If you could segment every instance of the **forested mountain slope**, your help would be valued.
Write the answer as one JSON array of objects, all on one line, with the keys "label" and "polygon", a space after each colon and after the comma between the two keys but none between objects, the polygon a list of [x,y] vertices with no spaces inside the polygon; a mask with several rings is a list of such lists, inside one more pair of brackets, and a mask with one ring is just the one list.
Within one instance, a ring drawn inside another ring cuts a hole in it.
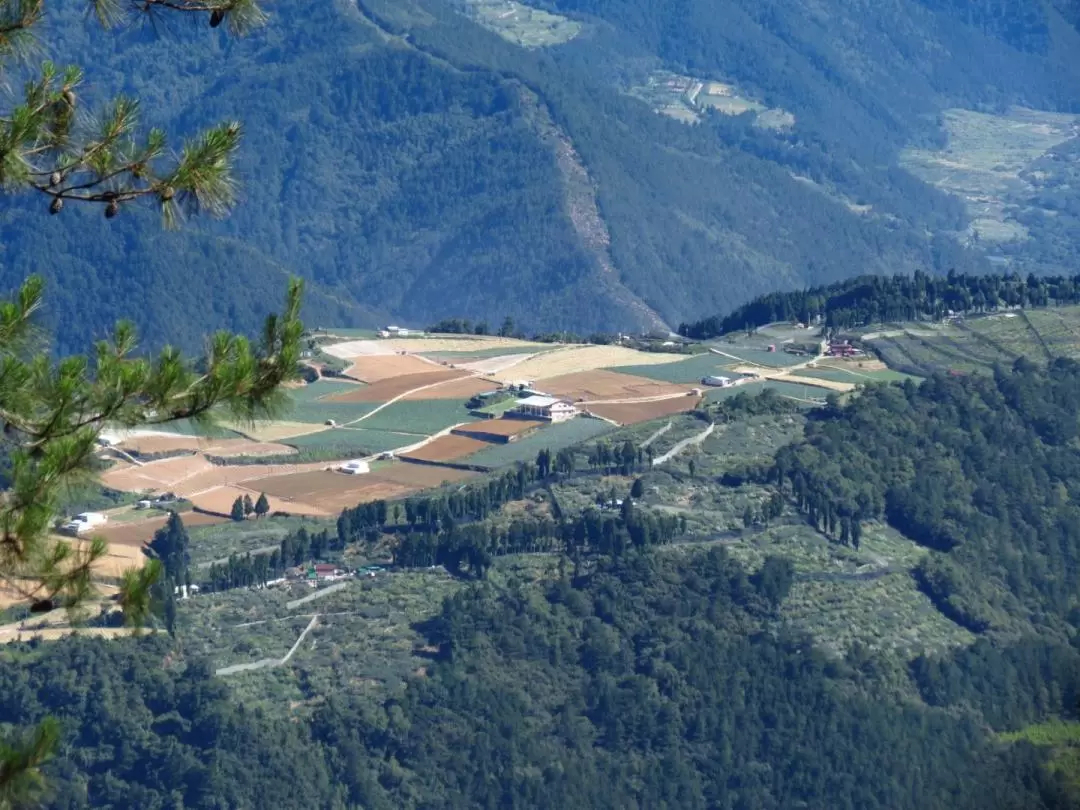
[{"label": "forested mountain slope", "polygon": [[[87,27],[80,10],[63,6],[50,11],[50,56],[87,65],[86,102],[120,91],[142,97],[145,118],[180,136],[207,122],[239,117],[247,128],[240,165],[242,205],[226,223],[190,223],[183,233],[162,237],[150,217],[127,213],[108,224],[73,212],[47,219],[39,199],[4,199],[2,281],[7,286],[36,269],[54,281],[54,309],[79,303],[84,317],[59,322],[61,348],[99,334],[113,318],[138,312],[149,341],[192,343],[224,314],[236,328],[251,327],[286,269],[317,282],[309,318],[362,324],[390,316],[424,323],[450,313],[495,321],[509,313],[524,327],[590,330],[672,325],[719,311],[774,288],[827,283],[861,273],[979,269],[979,250],[963,250],[953,238],[970,220],[962,202],[897,168],[904,145],[942,146],[939,112],[948,106],[999,110],[1011,104],[1080,112],[1080,34],[1060,12],[1039,2],[969,6],[913,0],[868,4],[699,0],[611,3],[600,0],[549,0],[548,11],[573,17],[575,37],[548,48],[525,48],[478,25],[478,6],[437,0],[298,2],[275,6],[269,27],[242,41],[178,24],[136,28],[114,38]],[[637,90],[659,71],[728,82],[748,98],[794,117],[793,125],[762,126],[752,112],[736,116],[700,109],[694,126],[655,112]]]}]

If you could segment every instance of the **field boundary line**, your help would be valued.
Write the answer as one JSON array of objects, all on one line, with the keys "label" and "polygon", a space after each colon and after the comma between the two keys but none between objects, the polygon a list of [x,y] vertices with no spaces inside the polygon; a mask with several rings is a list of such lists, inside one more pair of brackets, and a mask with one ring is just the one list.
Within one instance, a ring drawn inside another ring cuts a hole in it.
[{"label": "field boundary line", "polygon": [[286,609],[290,610],[342,590],[351,584],[352,580],[346,580],[315,592],[306,596],[286,603]]},{"label": "field boundary line", "polygon": [[672,429],[673,425],[673,421],[669,420],[666,425],[664,425],[643,441],[640,446],[641,448],[645,448],[652,444],[656,440]]},{"label": "field boundary line", "polygon": [[715,428],[715,423],[710,423],[702,432],[682,440],[674,445],[671,449],[662,455],[654,458],[652,462],[652,466],[656,466],[665,463],[691,445],[697,445],[705,441],[713,432]]},{"label": "field boundary line", "polygon": [[319,616],[315,614],[285,656],[280,659],[262,659],[258,661],[249,663],[232,665],[215,670],[215,675],[224,676],[246,671],[252,671],[269,667],[285,666],[292,657],[309,632],[316,626]]}]

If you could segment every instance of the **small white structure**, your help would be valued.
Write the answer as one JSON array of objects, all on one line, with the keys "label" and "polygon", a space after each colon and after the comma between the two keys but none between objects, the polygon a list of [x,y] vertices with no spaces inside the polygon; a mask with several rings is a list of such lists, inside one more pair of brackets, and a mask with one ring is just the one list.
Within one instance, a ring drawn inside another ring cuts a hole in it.
[{"label": "small white structure", "polygon": [[705,376],[701,381],[703,385],[728,388],[734,384],[731,378],[723,376]]},{"label": "small white structure", "polygon": [[106,523],[108,519],[106,514],[91,512],[85,512],[74,516],[72,520],[62,526],[62,528],[65,532],[78,535],[88,532]]},{"label": "small white structure", "polygon": [[347,474],[355,475],[360,474],[365,474],[370,472],[370,467],[367,461],[358,459],[345,462],[337,468],[338,471]]},{"label": "small white structure", "polygon": [[410,335],[410,330],[406,328],[395,326],[397,325],[389,325],[382,331],[386,332],[388,337],[405,337]]},{"label": "small white structure", "polygon": [[147,499],[137,501],[135,508],[140,510],[145,509],[149,509],[153,505],[151,501]]},{"label": "small white structure", "polygon": [[568,420],[576,416],[578,412],[576,406],[568,401],[546,396],[535,395],[518,400],[514,409],[516,414],[524,417],[547,420],[553,422],[560,422]]}]

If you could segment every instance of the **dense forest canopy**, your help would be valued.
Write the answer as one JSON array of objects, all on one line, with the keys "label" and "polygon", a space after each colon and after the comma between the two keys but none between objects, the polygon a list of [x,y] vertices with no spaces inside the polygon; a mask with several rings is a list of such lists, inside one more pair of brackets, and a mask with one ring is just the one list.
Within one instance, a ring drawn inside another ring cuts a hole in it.
[{"label": "dense forest canopy", "polygon": [[679,333],[687,337],[702,340],[782,321],[820,324],[833,329],[846,329],[882,323],[941,319],[945,316],[984,312],[1002,307],[1039,307],[1074,304],[1080,301],[1080,276],[971,275],[951,271],[945,276],[932,276],[920,271],[911,276],[861,276],[833,284],[792,291],[773,292],[759,297],[723,316],[714,316],[692,323],[679,325]]},{"label": "dense forest canopy", "polygon": [[[527,806],[541,808],[715,807],[974,808],[1069,808],[1063,785],[1042,767],[1046,755],[1033,747],[996,744],[971,706],[1007,728],[1028,722],[1046,708],[1029,702],[1032,688],[1063,697],[1077,696],[1080,656],[1064,647],[1044,660],[1036,649],[989,650],[915,662],[916,684],[930,705],[881,698],[874,672],[885,663],[855,656],[843,662],[824,658],[804,639],[768,631],[782,596],[718,549],[693,554],[637,553],[599,568],[586,579],[498,587],[482,582],[447,602],[423,630],[439,653],[399,696],[376,705],[346,693],[328,695],[309,723],[279,720],[273,712],[248,707],[198,659],[185,660],[163,636],[112,644],[80,639],[24,649],[0,664],[4,718],[27,724],[52,711],[63,721],[66,744],[50,769],[52,807],[293,807],[386,808]],[[1025,684],[1020,690],[1000,692],[1001,682]]]},{"label": "dense forest canopy", "polygon": [[805,440],[779,452],[771,476],[791,492],[811,521],[842,541],[858,543],[849,526],[870,519],[884,519],[930,551],[914,573],[922,586],[945,614],[975,631],[1013,631],[1029,624],[1052,633],[1075,637],[1080,626],[1080,515],[1075,494],[1080,486],[1080,461],[1075,446],[1078,430],[1076,407],[1080,399],[1080,363],[1060,358],[1044,369],[1022,358],[1010,369],[997,369],[993,375],[937,376],[923,383],[872,387],[842,407],[829,407],[809,424]]},{"label": "dense forest canopy", "polygon": [[[305,1],[276,8],[268,28],[240,42],[203,29],[137,27],[105,40],[66,5],[49,10],[50,44],[63,59],[89,54],[88,103],[118,89],[142,97],[148,122],[182,134],[226,114],[243,120],[245,137],[239,160],[242,204],[230,221],[149,239],[142,216],[124,212],[107,226],[75,210],[42,220],[24,198],[4,202],[2,278],[7,286],[33,269],[48,275],[60,350],[99,336],[116,317],[140,310],[147,342],[191,345],[224,318],[240,329],[257,324],[282,273],[295,270],[312,281],[308,320],[370,326],[389,317],[422,324],[455,314],[496,324],[509,313],[524,330],[616,331],[700,318],[774,289],[826,284],[863,273],[978,271],[982,259],[947,235],[965,228],[964,204],[897,168],[896,154],[907,143],[941,143],[938,114],[946,105],[993,109],[1016,102],[1046,109],[1077,109],[1074,51],[1080,35],[1052,11],[1039,11],[1046,24],[995,16],[998,3],[967,16],[952,5],[902,1],[829,9],[844,25],[827,25],[805,3],[612,3],[578,0],[548,6],[583,20],[586,33],[553,49],[522,49],[479,27],[442,0],[317,4]],[[694,127],[657,114],[626,91],[658,67],[732,81],[767,103],[793,112],[793,130],[771,131],[738,117],[709,113]],[[159,84],[139,68],[149,62],[170,81]],[[57,314],[77,307],[84,317],[64,320]],[[1061,228],[1065,220],[1043,216],[1045,228]]]}]

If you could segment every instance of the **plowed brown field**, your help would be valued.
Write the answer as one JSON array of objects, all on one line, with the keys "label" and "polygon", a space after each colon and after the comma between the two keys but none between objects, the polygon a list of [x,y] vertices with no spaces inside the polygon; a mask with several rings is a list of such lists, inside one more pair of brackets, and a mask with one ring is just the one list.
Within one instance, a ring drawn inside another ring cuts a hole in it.
[{"label": "plowed brown field", "polygon": [[432,388],[407,395],[404,399],[405,401],[428,400],[460,400],[467,401],[477,394],[492,391],[498,388],[498,384],[478,377],[470,377],[445,383]]},{"label": "plowed brown field", "polygon": [[[260,490],[289,503],[299,502],[334,513],[345,507],[353,506],[362,502],[394,497],[416,488],[385,480],[372,474],[352,475],[321,470],[293,475],[274,476],[260,480],[258,484]],[[282,505],[283,510],[288,511],[288,505]]]},{"label": "plowed brown field", "polygon": [[384,379],[369,385],[355,388],[326,398],[326,401],[337,402],[385,402],[417,388],[467,376],[466,372],[448,369],[437,369],[429,372],[409,374]]},{"label": "plowed brown field", "polygon": [[[155,532],[166,524],[168,516],[158,516],[149,519],[114,523],[105,525],[96,533],[105,538],[110,545],[139,547],[152,538]],[[181,519],[186,527],[202,525],[210,525],[222,522],[222,518],[210,515],[203,514],[189,510],[180,514]]]},{"label": "plowed brown field", "polygon": [[456,428],[452,431],[452,435],[467,436],[474,434],[484,434],[498,436],[514,436],[548,424],[544,421],[504,418],[499,419],[483,420]]},{"label": "plowed brown field", "polygon": [[407,375],[430,372],[438,370],[436,365],[421,358],[413,355],[374,355],[357,358],[345,373],[349,376],[369,384],[375,383],[385,379]]},{"label": "plowed brown field", "polygon": [[463,470],[402,462],[393,464],[378,470],[374,475],[385,481],[403,485],[412,490],[438,486],[444,483],[451,483],[467,479],[478,474]]},{"label": "plowed brown field", "polygon": [[541,387],[546,393],[574,401],[580,400],[599,400],[637,398],[667,395],[690,392],[689,387],[606,370],[595,370],[586,372],[568,374],[544,380]]},{"label": "plowed brown field", "polygon": [[402,457],[431,461],[449,461],[469,455],[480,450],[492,446],[489,442],[458,435],[448,435],[439,438],[414,451],[407,453]]},{"label": "plowed brown field", "polygon": [[140,466],[130,465],[111,469],[102,476],[103,485],[123,491],[171,491],[184,498],[216,487],[228,485],[244,485],[258,490],[259,484],[247,484],[265,477],[322,470],[326,467],[326,463],[237,465],[215,466],[201,456],[184,457],[152,462]]},{"label": "plowed brown field", "polygon": [[[247,489],[235,486],[222,486],[192,497],[192,501],[197,507],[223,515],[230,515],[233,504],[237,497],[250,496],[254,502],[263,489]],[[271,512],[282,511],[300,515],[327,516],[332,512],[307,503],[285,500],[268,494],[267,498]],[[223,518],[213,518],[220,523]]]},{"label": "plowed brown field", "polygon": [[587,407],[590,412],[622,424],[633,424],[674,414],[689,411],[696,407],[701,400],[696,397],[685,396],[651,402],[591,405]]}]

